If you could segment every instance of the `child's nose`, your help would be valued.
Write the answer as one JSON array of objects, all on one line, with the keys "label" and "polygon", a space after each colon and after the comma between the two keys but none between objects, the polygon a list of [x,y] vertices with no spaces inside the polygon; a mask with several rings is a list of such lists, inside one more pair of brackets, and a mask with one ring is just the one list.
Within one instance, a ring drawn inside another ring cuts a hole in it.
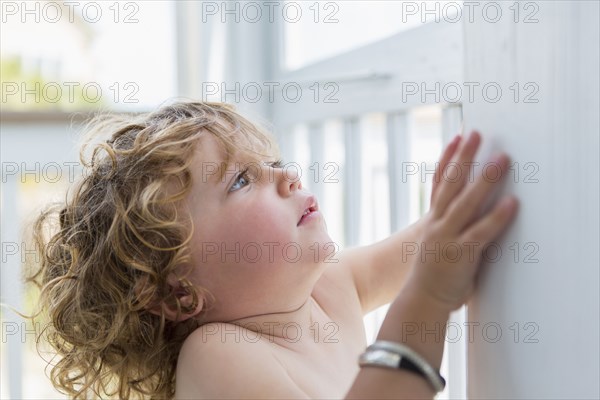
[{"label": "child's nose", "polygon": [[283,168],[278,170],[278,190],[281,196],[286,196],[292,194],[294,191],[302,189],[302,185],[300,179],[300,173],[294,168]]}]

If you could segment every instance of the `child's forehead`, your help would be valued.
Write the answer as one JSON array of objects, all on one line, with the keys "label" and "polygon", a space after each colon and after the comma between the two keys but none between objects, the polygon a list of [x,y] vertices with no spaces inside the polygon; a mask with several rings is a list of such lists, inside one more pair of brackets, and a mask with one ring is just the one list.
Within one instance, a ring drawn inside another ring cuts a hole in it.
[{"label": "child's forehead", "polygon": [[257,151],[249,148],[248,144],[232,140],[230,138],[226,139],[220,138],[212,134],[208,133],[199,138],[195,154],[196,160],[202,163],[208,162],[228,165],[231,164],[247,162],[255,162],[269,156],[265,154],[259,155]]},{"label": "child's forehead", "polygon": [[198,139],[194,155],[195,161],[200,163],[215,162],[219,163],[224,162],[229,158],[227,148],[223,142],[209,132],[204,132]]}]

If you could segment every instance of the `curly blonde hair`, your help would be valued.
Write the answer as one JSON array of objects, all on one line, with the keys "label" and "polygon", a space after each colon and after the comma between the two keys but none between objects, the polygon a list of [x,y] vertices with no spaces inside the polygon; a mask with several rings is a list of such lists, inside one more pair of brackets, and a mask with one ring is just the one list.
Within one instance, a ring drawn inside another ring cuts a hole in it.
[{"label": "curly blonde hair", "polygon": [[[40,262],[27,279],[41,287],[38,315],[47,315],[48,321],[39,337],[50,343],[59,356],[51,371],[50,378],[59,390],[75,398],[117,396],[121,398],[173,398],[175,389],[175,375],[178,355],[184,340],[200,323],[193,317],[177,323],[165,317],[164,312],[148,312],[158,304],[166,304],[179,315],[190,313],[198,304],[200,295],[206,305],[209,291],[194,287],[184,276],[179,278],[182,289],[192,291],[194,301],[191,307],[180,303],[178,293],[166,280],[178,266],[190,265],[190,239],[194,228],[182,202],[192,186],[191,161],[200,136],[212,133],[226,149],[227,159],[236,151],[242,151],[258,160],[278,156],[277,148],[267,132],[243,117],[231,106],[219,103],[184,102],[165,106],[154,112],[142,115],[98,115],[88,124],[89,133],[80,154],[84,173],[66,197],[66,202],[49,207],[34,221],[33,234]],[[84,155],[89,148],[92,156]]]}]

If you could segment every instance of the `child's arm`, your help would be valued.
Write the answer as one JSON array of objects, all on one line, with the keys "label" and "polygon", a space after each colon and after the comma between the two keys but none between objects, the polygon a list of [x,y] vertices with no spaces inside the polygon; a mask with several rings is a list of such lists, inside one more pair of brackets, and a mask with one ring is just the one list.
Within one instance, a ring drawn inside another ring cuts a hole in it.
[{"label": "child's arm", "polygon": [[[450,312],[457,309],[467,301],[473,291],[482,255],[482,249],[500,235],[516,214],[516,199],[506,198],[486,214],[479,216],[477,211],[499,182],[491,182],[478,175],[473,183],[466,184],[467,174],[462,174],[462,178],[455,181],[442,181],[433,197],[431,211],[426,215],[422,241],[432,250],[437,245],[441,248],[451,243],[459,246],[462,255],[454,254],[427,253],[424,257],[417,258],[411,267],[402,290],[391,306],[376,339],[402,343],[417,352],[434,368],[439,370],[445,341],[445,328]],[[433,398],[434,392],[425,379],[411,372],[373,367],[363,367],[345,398]],[[455,160],[460,166],[472,162],[481,138],[478,134],[472,134],[459,149]],[[508,158],[504,154],[495,160],[505,174],[508,166]],[[469,244],[478,242],[475,252]],[[435,329],[440,329],[437,336],[431,333]],[[428,334],[423,334],[426,328]]]},{"label": "child's arm", "polygon": [[[346,273],[350,272],[360,300],[363,315],[381,306],[392,302],[399,292],[405,280],[408,270],[415,260],[422,237],[426,218],[422,218],[402,231],[395,233],[385,240],[363,247],[350,248],[340,253],[339,258],[343,260],[342,264],[347,266]],[[447,147],[443,153],[435,171],[432,190],[432,197],[436,194],[439,184],[440,171],[443,171],[453,156],[460,141],[460,136],[457,136]]]},{"label": "child's arm", "polygon": [[419,242],[422,235],[422,219],[414,224],[398,232],[383,240],[368,246],[348,248],[341,252],[338,257],[340,264],[346,266],[338,272],[352,274],[352,280],[359,298],[363,316],[384,304],[392,302],[397,295],[405,280],[407,273],[415,255],[402,251],[404,247]]}]

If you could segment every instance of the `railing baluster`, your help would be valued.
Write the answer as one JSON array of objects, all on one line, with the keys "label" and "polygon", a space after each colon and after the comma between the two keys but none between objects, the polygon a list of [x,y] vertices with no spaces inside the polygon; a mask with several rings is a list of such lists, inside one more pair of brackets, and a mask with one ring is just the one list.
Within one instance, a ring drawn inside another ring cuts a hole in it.
[{"label": "railing baluster", "polygon": [[[23,288],[21,284],[21,258],[25,251],[24,244],[19,238],[22,222],[18,217],[18,205],[19,181],[16,176],[10,176],[3,185],[2,192],[2,221],[1,225],[3,253],[1,276],[2,297],[1,302],[20,311],[23,310]],[[23,398],[22,386],[23,378],[23,354],[24,346],[23,339],[26,333],[24,320],[8,307],[3,306],[2,333],[6,354],[7,372],[9,397],[14,399]],[[16,246],[17,253],[6,255],[4,246]]]},{"label": "railing baluster", "polygon": [[457,104],[448,105],[442,109],[442,138],[444,144],[448,143],[455,135],[461,131],[462,123],[462,105],[457,103]]},{"label": "railing baluster", "polygon": [[310,177],[310,184],[312,193],[315,195],[320,202],[324,202],[323,169],[323,165],[326,161],[325,160],[324,146],[325,142],[323,124],[321,123],[310,124],[308,128],[308,136],[310,147],[310,168],[316,169],[316,171],[303,171],[303,176]]},{"label": "railing baluster", "polygon": [[392,233],[408,225],[410,212],[410,192],[408,182],[403,182],[402,173],[402,163],[409,161],[411,143],[408,128],[408,116],[406,112],[402,111],[388,114],[386,120],[386,131],[388,147],[388,170],[390,205],[390,229]]},{"label": "railing baluster", "polygon": [[[458,340],[454,341],[447,341],[444,353],[445,362],[442,366],[442,373],[447,377],[448,385],[445,391],[450,399],[459,398],[466,398],[466,337],[462,337]],[[458,133],[461,131],[462,121],[462,107],[459,103],[442,108],[442,128],[443,148]],[[465,327],[465,305],[459,309],[451,313],[449,323],[454,326]]]},{"label": "railing baluster", "polygon": [[358,118],[355,117],[344,120],[344,142],[345,146],[344,179],[344,227],[345,247],[355,246],[359,244],[360,236],[361,212],[362,178],[362,174],[361,167],[362,163],[361,142]]}]

